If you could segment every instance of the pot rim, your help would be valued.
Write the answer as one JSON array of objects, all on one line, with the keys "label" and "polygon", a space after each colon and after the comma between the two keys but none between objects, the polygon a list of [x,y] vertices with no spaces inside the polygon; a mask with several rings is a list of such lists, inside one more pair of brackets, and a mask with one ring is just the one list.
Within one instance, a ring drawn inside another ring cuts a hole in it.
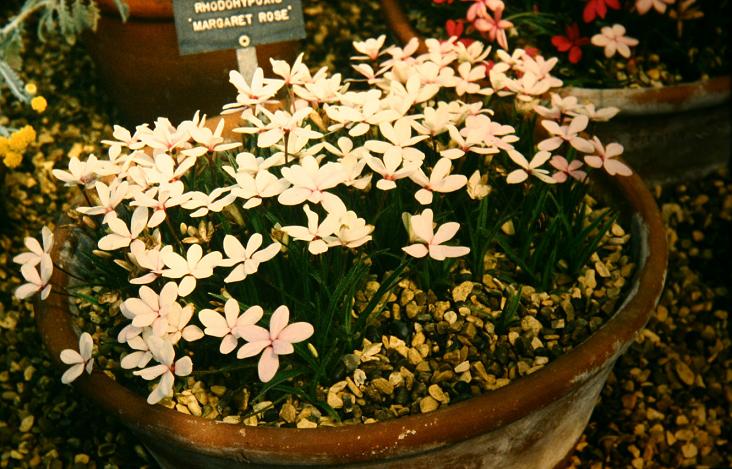
[{"label": "pot rim", "polygon": [[[173,5],[172,0],[124,0],[129,8],[129,21],[137,19],[161,19],[172,20],[173,16]],[[97,4],[104,15],[115,16],[119,18],[119,10],[115,0],[96,0]]]},{"label": "pot rim", "polygon": [[[667,114],[705,108],[722,104],[730,100],[730,93],[732,78],[729,74],[701,80],[659,87],[629,88],[601,88],[565,87],[560,90],[561,95],[572,95],[592,102],[599,107],[614,106],[620,108],[622,115],[644,115]],[[401,5],[400,0],[380,0],[388,27],[402,44],[416,37],[420,40],[419,52],[427,52],[422,35],[413,27]]]},{"label": "pot rim", "polygon": [[[597,331],[582,343],[536,372],[513,381],[506,386],[426,414],[412,415],[367,425],[351,424],[336,427],[308,429],[257,427],[225,423],[185,414],[159,406],[149,406],[144,396],[133,393],[99,370],[78,379],[75,384],[82,392],[133,429],[147,437],[166,437],[186,445],[196,444],[202,453],[231,455],[240,459],[277,453],[295,464],[315,455],[325,459],[337,454],[339,463],[354,462],[416,454],[470,439],[517,420],[548,405],[592,378],[619,355],[646,323],[653,311],[663,288],[667,263],[667,250],[664,227],[654,199],[639,176],[609,178],[611,189],[619,193],[620,199],[640,221],[642,242],[646,247],[639,260],[633,289],[615,314]],[[60,366],[59,353],[65,348],[77,349],[78,337],[73,325],[67,297],[54,291],[45,302],[37,302],[35,306],[37,326],[53,361]],[[53,255],[56,260],[71,234],[70,227],[58,226]],[[51,284],[64,285],[67,277],[60,269],[55,269]]]}]

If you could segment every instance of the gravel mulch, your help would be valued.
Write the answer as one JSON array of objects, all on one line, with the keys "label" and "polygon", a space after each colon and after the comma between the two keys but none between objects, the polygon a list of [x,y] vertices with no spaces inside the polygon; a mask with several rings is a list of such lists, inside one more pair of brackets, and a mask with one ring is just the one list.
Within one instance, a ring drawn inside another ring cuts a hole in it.
[{"label": "gravel mulch", "polygon": [[[732,467],[729,432],[732,421],[732,372],[728,318],[732,303],[729,263],[732,258],[732,179],[728,173],[717,173],[702,180],[657,191],[672,247],[666,291],[648,327],[617,364],[587,429],[569,462],[574,467]],[[95,88],[93,67],[82,49],[52,43],[27,49],[25,71],[49,102],[49,109],[41,116],[5,101],[6,91],[0,98],[0,120],[15,127],[31,123],[40,135],[19,171],[9,173],[0,198],[10,214],[0,227],[0,467],[152,467],[155,463],[139,442],[111,416],[103,413],[60,382],[60,373],[52,367],[35,328],[31,306],[11,298],[21,278],[10,259],[23,249],[22,237],[37,234],[43,222],[63,210],[58,201],[64,191],[49,179],[50,166],[71,156],[101,151],[95,143],[112,132],[105,99]],[[384,28],[363,2],[310,2],[305,13],[334,23],[309,21],[312,60],[322,63],[339,63],[348,51],[349,32],[357,22],[376,35]],[[325,44],[330,47],[326,53],[316,50]]]}]

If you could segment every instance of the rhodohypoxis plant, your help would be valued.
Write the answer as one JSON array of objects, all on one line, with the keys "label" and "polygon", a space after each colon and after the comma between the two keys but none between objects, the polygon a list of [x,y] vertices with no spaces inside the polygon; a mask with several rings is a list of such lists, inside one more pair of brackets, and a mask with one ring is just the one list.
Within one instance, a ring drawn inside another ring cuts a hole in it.
[{"label": "rhodohypoxis plant", "polygon": [[[299,60],[292,66],[274,60],[273,68],[280,78],[265,78],[259,70],[250,83],[231,71],[238,101],[226,106],[233,132],[197,114],[178,126],[163,118],[130,131],[117,127],[106,156],[71,161],[68,170],[55,170],[56,178],[84,194],[70,214],[79,248],[67,272],[74,280],[65,285],[51,285],[53,237],[44,229],[43,242],[25,240],[30,252],[16,257],[28,282],[16,291],[20,297],[66,293],[88,299],[96,295],[117,295],[120,315],[109,315],[113,328],[97,338],[112,343],[103,349],[123,350],[120,368],[153,383],[147,402],[157,403],[174,393],[178,376],[224,373],[263,396],[268,393],[292,394],[320,405],[317,388],[343,373],[343,359],[362,345],[367,327],[376,325],[384,311],[383,300],[401,279],[411,279],[425,290],[442,296],[458,271],[469,271],[477,282],[487,273],[514,283],[532,283],[539,289],[550,289],[556,274],[577,275],[594,251],[614,217],[608,209],[593,217],[587,215],[588,172],[599,171],[626,176],[631,171],[618,158],[623,148],[587,133],[593,120],[605,120],[614,112],[545,93],[562,82],[551,75],[553,63],[516,49],[488,73],[482,66],[466,74],[459,71],[485,56],[483,45],[428,40],[428,53],[416,56],[416,47],[383,47],[383,38],[354,44],[369,68],[355,67],[366,79],[345,80],[322,69],[313,75]],[[483,260],[488,251],[500,252],[515,264],[503,272],[486,272]],[[74,371],[64,381],[79,375],[79,365],[88,366],[90,349],[86,337],[79,352],[64,351]],[[366,284],[377,278],[379,287],[366,291]],[[534,73],[529,87],[525,76]]]},{"label": "rhodohypoxis plant", "polygon": [[710,75],[729,73],[727,58],[728,36],[724,18],[730,15],[729,2],[712,0],[565,0],[523,1],[477,0],[448,1],[440,0],[400,0],[414,15],[410,15],[428,36],[442,30],[444,37],[456,37],[467,46],[476,40],[485,41],[504,50],[520,47],[545,56],[557,56],[561,65],[553,72],[571,84],[590,87],[655,86],[702,79]]}]

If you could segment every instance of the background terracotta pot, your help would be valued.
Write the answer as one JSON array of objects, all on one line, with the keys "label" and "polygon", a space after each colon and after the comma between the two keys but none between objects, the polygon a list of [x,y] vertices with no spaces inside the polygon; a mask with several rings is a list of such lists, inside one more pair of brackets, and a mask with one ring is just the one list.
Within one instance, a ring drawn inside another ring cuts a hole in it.
[{"label": "background terracotta pot", "polygon": [[[220,114],[222,105],[234,101],[237,92],[228,80],[229,70],[238,69],[235,50],[229,50],[183,56],[179,56],[171,0],[127,0],[130,16],[127,22],[123,23],[113,0],[97,0],[102,13],[96,33],[88,33],[85,37],[91,55],[96,63],[102,85],[119,111],[123,123],[130,126],[152,121],[159,116],[169,117],[174,123],[191,118],[197,109],[211,115]],[[258,62],[267,74],[271,72],[269,57],[293,61],[300,49],[299,41],[256,46]]]},{"label": "background terracotta pot", "polygon": [[[261,467],[314,466],[331,465],[355,467],[372,466],[396,468],[419,467],[428,464],[443,468],[486,467],[551,468],[564,459],[582,432],[614,363],[649,319],[663,287],[667,258],[664,227],[654,201],[639,176],[606,180],[604,193],[611,193],[631,225],[637,271],[623,304],[612,318],[586,341],[537,372],[514,381],[502,388],[431,413],[411,416],[374,424],[311,429],[265,428],[226,424],[176,412],[160,406],[148,406],[144,397],[128,390],[100,371],[81,377],[75,384],[81,392],[110,413],[118,416],[144,443],[163,467],[178,468],[192,467],[223,468],[254,466]],[[74,327],[67,296],[53,292],[47,301],[36,304],[36,320],[44,343],[56,362],[63,348],[77,348],[78,334]],[[60,225],[56,232],[55,261],[66,270],[73,267],[73,254],[78,246],[71,226]],[[70,279],[57,268],[51,281],[54,286],[65,285]]]},{"label": "background terracotta pot", "polygon": [[[577,96],[582,101],[592,101],[597,107],[616,106],[622,110],[612,121],[596,126],[596,133],[604,142],[617,141],[625,147],[624,158],[646,181],[657,183],[669,183],[701,176],[731,161],[732,118],[729,105],[731,76],[722,76],[703,81],[657,88],[645,88],[593,89],[569,87],[561,90],[561,94]],[[399,0],[381,0],[382,9],[388,26],[398,41],[404,43],[420,35],[412,26]]]}]

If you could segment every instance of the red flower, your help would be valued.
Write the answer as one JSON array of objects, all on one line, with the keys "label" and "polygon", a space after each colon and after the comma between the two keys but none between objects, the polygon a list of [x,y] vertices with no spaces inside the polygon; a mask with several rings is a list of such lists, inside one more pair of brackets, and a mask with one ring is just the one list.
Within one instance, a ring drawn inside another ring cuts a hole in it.
[{"label": "red flower", "polygon": [[433,0],[433,3],[437,4],[441,4],[445,3],[448,4],[452,4],[454,0]]},{"label": "red flower", "polygon": [[454,36],[460,38],[464,31],[464,24],[462,20],[456,20],[448,19],[446,22],[445,27],[448,37]]},{"label": "red flower", "polygon": [[565,28],[566,36],[556,35],[551,38],[552,44],[557,48],[559,52],[569,52],[569,61],[574,64],[578,63],[582,57],[582,52],[581,47],[590,43],[589,38],[580,36],[579,27],[577,23],[573,23]]},{"label": "red flower", "polygon": [[597,17],[604,19],[607,12],[607,8],[616,9],[616,10],[622,8],[618,0],[588,0],[584,8],[583,17],[584,22],[588,23],[593,21]]}]

